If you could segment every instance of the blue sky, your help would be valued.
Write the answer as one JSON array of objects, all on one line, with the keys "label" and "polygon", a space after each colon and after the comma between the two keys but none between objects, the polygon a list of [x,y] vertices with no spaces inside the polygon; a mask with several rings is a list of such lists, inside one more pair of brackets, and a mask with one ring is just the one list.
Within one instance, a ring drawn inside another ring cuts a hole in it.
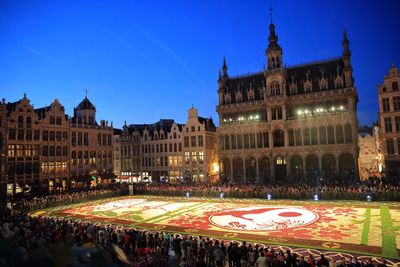
[{"label": "blue sky", "polygon": [[242,1],[236,0],[196,1],[9,1],[0,0],[0,96],[11,102],[19,100],[25,92],[36,107],[48,105],[56,98],[64,105],[68,114],[72,115],[73,108],[82,100],[87,88],[89,98],[97,107],[97,119],[113,121],[115,127],[121,127],[125,120],[129,123],[150,123],[162,118],[172,118],[182,123],[186,121],[188,109],[193,105],[199,109],[200,116],[213,117],[218,124],[218,118],[215,109],[218,100],[217,91],[217,79],[223,56],[227,57],[229,75],[243,74],[261,70],[265,61],[269,20],[269,4],[274,8],[273,19],[283,52],[284,64],[291,65],[313,61],[341,55],[342,30],[346,28],[350,42],[355,82],[359,95],[358,113],[360,124],[368,124],[377,119],[378,104],[376,84],[382,81],[392,62],[400,64],[400,36],[398,30],[400,19],[400,1],[393,0],[381,1],[362,0],[342,1]]}]

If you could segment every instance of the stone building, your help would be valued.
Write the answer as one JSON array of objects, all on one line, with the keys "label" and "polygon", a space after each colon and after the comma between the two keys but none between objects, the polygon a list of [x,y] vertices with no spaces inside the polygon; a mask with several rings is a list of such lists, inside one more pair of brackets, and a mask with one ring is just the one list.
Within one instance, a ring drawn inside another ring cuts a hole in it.
[{"label": "stone building", "polygon": [[40,174],[42,187],[42,190],[47,191],[62,191],[68,188],[69,172],[69,161],[70,157],[69,150],[69,132],[70,126],[68,117],[65,113],[65,109],[56,98],[50,106],[39,108],[34,110],[38,118],[40,133],[40,166],[41,170]]},{"label": "stone building", "polygon": [[399,88],[400,80],[400,76],[398,68],[393,64],[389,71],[388,75],[385,76],[383,84],[378,84],[379,112],[379,120],[381,132],[380,136],[382,145],[382,149],[384,160],[384,170],[386,178],[390,181],[399,182],[400,180],[400,92]]},{"label": "stone building", "polygon": [[22,99],[18,101],[7,104],[3,98],[0,109],[1,132],[4,134],[3,139],[5,151],[3,150],[5,157],[3,161],[3,180],[7,187],[7,193],[13,193],[24,190],[41,191],[40,160],[40,150],[41,146],[39,117],[35,112],[34,108],[25,94]]},{"label": "stone building", "polygon": [[219,115],[220,126],[218,130],[219,156],[222,166],[223,177],[232,181],[262,182],[273,181],[278,182],[301,181],[305,180],[318,182],[321,178],[325,181],[333,182],[339,180],[343,181],[358,178],[357,121],[357,107],[358,98],[352,75],[352,67],[350,59],[349,41],[344,31],[342,44],[343,48],[342,56],[295,66],[284,66],[282,49],[278,42],[278,36],[275,31],[275,26],[272,22],[269,27],[268,46],[266,50],[267,67],[264,71],[230,78],[225,58],[218,79],[218,100],[217,111]]},{"label": "stone building", "polygon": [[367,179],[370,177],[380,177],[381,166],[380,161],[381,157],[379,149],[379,135],[378,126],[372,127],[360,127],[358,136],[359,156],[358,160],[359,166],[359,171],[360,179],[363,180]]},{"label": "stone building", "polygon": [[182,181],[186,180],[207,181],[217,178],[218,170],[218,162],[216,150],[216,128],[211,118],[207,118],[199,117],[196,109],[192,108],[189,111],[188,120],[186,125],[180,124],[170,119],[162,119],[155,123],[151,124],[139,124],[123,125],[122,133],[115,136],[115,141],[118,145],[121,170],[119,177],[121,181],[139,182],[154,181]]},{"label": "stone building", "polygon": [[188,118],[186,124],[183,128],[183,132],[184,144],[183,148],[184,160],[184,174],[194,181],[200,181],[215,182],[219,179],[218,174],[219,171],[218,158],[216,146],[216,128],[211,118],[198,117],[198,110],[192,107],[188,112]]},{"label": "stone building", "polygon": [[35,109],[25,94],[20,101],[6,103],[4,99],[0,105],[0,160],[1,190],[6,184],[8,194],[30,190],[33,194],[50,191],[61,191],[76,186],[84,186],[90,183],[95,184],[99,182],[113,178],[113,165],[112,126],[108,126],[108,122],[102,121],[99,126],[95,119],[95,107],[86,97],[74,111],[74,115],[71,119],[65,113],[65,109],[57,99],[49,106]]},{"label": "stone building", "polygon": [[74,110],[74,115],[70,120],[71,148],[71,158],[70,171],[72,186],[79,186],[79,183],[86,183],[90,182],[95,185],[103,180],[110,180],[114,178],[113,169],[113,128],[107,121],[101,120],[99,125],[96,120],[96,108],[86,96],[79,105]]}]

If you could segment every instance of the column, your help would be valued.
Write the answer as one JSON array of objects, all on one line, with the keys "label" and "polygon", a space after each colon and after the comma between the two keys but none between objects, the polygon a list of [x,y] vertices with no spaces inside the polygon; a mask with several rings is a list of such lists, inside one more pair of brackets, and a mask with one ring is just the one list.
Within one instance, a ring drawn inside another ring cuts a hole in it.
[{"label": "column", "polygon": [[273,137],[272,128],[271,131],[268,132],[269,138],[269,142],[270,148],[271,148],[275,147],[273,145]]},{"label": "column", "polygon": [[288,157],[286,158],[285,158],[287,162],[286,165],[286,173],[289,181],[292,181],[292,179],[290,171],[290,166],[289,157]]},{"label": "column", "polygon": [[357,156],[354,156],[353,154],[354,162],[354,176],[355,176],[354,178],[358,180],[360,179],[358,169],[358,163]]},{"label": "column", "polygon": [[286,105],[283,105],[282,108],[282,116],[283,120],[287,120],[286,113],[287,115],[286,110]]},{"label": "column", "polygon": [[284,146],[287,147],[289,146],[289,142],[288,129],[285,129],[284,132]]},{"label": "column", "polygon": [[303,166],[303,175],[305,179],[306,177],[306,158],[304,158],[306,157],[302,158]]}]

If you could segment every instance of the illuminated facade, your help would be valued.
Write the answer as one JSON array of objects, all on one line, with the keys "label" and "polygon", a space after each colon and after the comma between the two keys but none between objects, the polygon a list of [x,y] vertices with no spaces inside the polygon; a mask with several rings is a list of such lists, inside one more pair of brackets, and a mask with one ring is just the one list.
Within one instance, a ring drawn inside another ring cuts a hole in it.
[{"label": "illuminated facade", "polygon": [[386,178],[392,181],[400,182],[400,92],[399,88],[400,82],[400,76],[398,68],[393,65],[389,70],[389,74],[385,76],[383,84],[378,84],[379,112],[379,120],[381,133],[380,135],[384,160],[384,170]]},{"label": "illuminated facade", "polygon": [[358,164],[357,135],[358,131],[356,106],[358,101],[357,92],[354,86],[350,58],[349,42],[345,32],[343,38],[343,52],[341,57],[289,67],[283,65],[282,49],[278,43],[278,37],[275,32],[275,26],[271,23],[269,27],[270,34],[266,51],[267,68],[262,72],[233,77],[228,76],[228,69],[225,59],[218,80],[218,95],[219,103],[217,107],[220,124],[218,131],[219,156],[224,178],[234,181],[261,182],[315,181],[318,177],[330,182],[358,179]]},{"label": "illuminated facade", "polygon": [[116,157],[118,153],[121,169],[119,177],[121,181],[141,182],[152,181],[182,181],[186,180],[205,181],[211,180],[213,175],[218,175],[218,162],[217,158],[215,137],[216,129],[214,124],[211,118],[207,118],[199,117],[196,109],[192,108],[189,111],[188,120],[186,125],[176,123],[174,120],[164,119],[152,124],[138,124],[124,125],[121,134],[117,134],[114,141],[118,144],[119,154],[115,147]]},{"label": "illuminated facade", "polygon": [[219,178],[218,159],[216,151],[216,128],[211,118],[198,117],[198,110],[192,107],[188,112],[188,119],[186,124],[183,128],[183,132],[184,144],[183,148],[184,162],[184,171],[185,175],[194,181],[199,181],[216,182]]},{"label": "illuminated facade", "polygon": [[79,105],[74,110],[74,115],[70,120],[71,148],[71,156],[70,173],[73,186],[79,185],[79,183],[91,183],[95,185],[103,180],[110,180],[114,178],[113,169],[113,128],[107,121],[101,120],[99,125],[96,120],[96,108],[86,96]]},{"label": "illuminated facade", "polygon": [[113,165],[112,126],[108,126],[108,122],[102,121],[99,126],[95,119],[95,108],[86,97],[74,111],[74,117],[70,118],[65,114],[65,109],[57,99],[49,106],[35,109],[25,94],[21,100],[10,103],[3,101],[0,105],[0,139],[1,155],[0,168],[2,181],[1,188],[7,183],[7,192],[10,194],[30,189],[34,194],[43,191],[62,191],[74,186],[86,185],[90,183],[94,184],[102,180],[113,178]]},{"label": "illuminated facade", "polygon": [[378,127],[374,126],[376,127],[371,128],[367,127],[360,127],[358,136],[359,156],[358,160],[359,164],[359,171],[360,179],[363,180],[367,179],[370,177],[380,177],[381,166],[380,162],[381,160],[381,156],[379,150],[379,134]]}]

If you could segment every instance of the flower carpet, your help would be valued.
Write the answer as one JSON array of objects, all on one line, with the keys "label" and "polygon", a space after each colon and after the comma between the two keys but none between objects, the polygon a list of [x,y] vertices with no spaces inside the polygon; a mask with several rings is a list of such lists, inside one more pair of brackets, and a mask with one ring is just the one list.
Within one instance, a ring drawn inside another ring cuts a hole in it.
[{"label": "flower carpet", "polygon": [[243,240],[263,244],[270,244],[310,249],[318,249],[363,255],[369,255],[398,260],[400,253],[400,203],[360,202],[292,201],[288,200],[276,201],[241,199],[220,199],[138,196],[116,198],[106,199],[71,205],[62,206],[32,212],[33,217],[39,215],[74,219],[121,226],[125,228],[145,229],[179,233],[183,234],[207,236],[227,240]]}]

